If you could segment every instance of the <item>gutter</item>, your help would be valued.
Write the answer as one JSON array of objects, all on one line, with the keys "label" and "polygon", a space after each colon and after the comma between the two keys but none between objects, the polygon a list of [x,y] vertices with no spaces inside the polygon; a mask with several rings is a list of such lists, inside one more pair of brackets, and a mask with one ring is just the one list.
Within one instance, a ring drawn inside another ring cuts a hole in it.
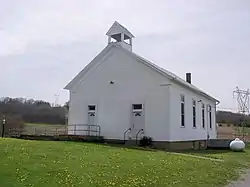
[{"label": "gutter", "polygon": [[216,105],[220,104],[220,101],[216,100]]}]

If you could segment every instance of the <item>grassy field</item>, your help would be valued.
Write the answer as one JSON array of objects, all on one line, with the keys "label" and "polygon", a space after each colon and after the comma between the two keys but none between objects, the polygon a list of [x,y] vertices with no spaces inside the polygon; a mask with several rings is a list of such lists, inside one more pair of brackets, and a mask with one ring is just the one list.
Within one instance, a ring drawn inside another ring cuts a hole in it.
[{"label": "grassy field", "polygon": [[244,131],[242,127],[237,127],[232,125],[228,125],[224,124],[223,126],[217,128],[217,132],[219,140],[220,139],[228,139],[237,138],[235,137],[243,138],[243,132],[244,132],[244,140],[250,142],[250,128],[245,126]]},{"label": "grassy field", "polygon": [[212,152],[208,153],[200,152],[190,152],[187,154],[192,154],[220,158],[226,161],[222,162],[171,154],[166,152],[158,151],[151,152],[139,150],[84,143],[66,142],[33,141],[13,139],[0,139],[0,163],[1,167],[0,172],[0,186],[9,187],[42,187],[46,186],[55,187],[75,187],[79,186],[94,187],[106,187],[110,186],[121,187],[137,187],[141,186],[148,187],[178,187],[201,187],[224,186],[229,179],[236,179],[238,175],[236,170],[247,165],[246,160],[250,158],[250,153],[248,149],[245,153]]},{"label": "grassy field", "polygon": [[60,124],[50,124],[36,123],[25,123],[25,126],[34,127],[63,127],[66,125]]},{"label": "grassy field", "polygon": [[[23,133],[26,134],[35,135],[33,134],[40,135],[50,135],[63,134],[67,134],[68,131],[67,130],[66,125],[58,124],[48,124],[30,123],[26,123],[24,129],[23,128]],[[229,125],[223,125],[222,127],[218,127],[218,138],[221,139],[233,139],[237,137],[242,138],[243,138],[242,127],[236,127],[232,125],[228,126]],[[250,142],[250,128],[245,128],[245,135],[244,140]]]},{"label": "grassy field", "polygon": [[216,159],[224,160],[226,165],[227,164],[228,164],[235,167],[242,168],[249,168],[250,166],[250,144],[247,144],[247,146],[244,152],[235,152],[228,150],[210,150],[186,151],[182,151],[182,153],[200,156],[209,158]]},{"label": "grassy field", "polygon": [[26,134],[35,135],[33,134],[40,135],[48,135],[63,134],[67,133],[66,126],[67,125],[57,124],[48,124],[30,123],[26,123],[23,129],[23,133]]}]

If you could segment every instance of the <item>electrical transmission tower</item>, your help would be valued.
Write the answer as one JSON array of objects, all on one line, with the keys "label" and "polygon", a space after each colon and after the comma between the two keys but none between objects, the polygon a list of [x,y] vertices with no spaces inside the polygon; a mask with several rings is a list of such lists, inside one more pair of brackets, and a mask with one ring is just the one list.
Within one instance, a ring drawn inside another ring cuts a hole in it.
[{"label": "electrical transmission tower", "polygon": [[242,134],[243,132],[242,137],[244,141],[245,132],[246,120],[244,119],[246,115],[249,115],[249,94],[250,96],[249,88],[247,91],[243,90],[240,90],[237,86],[235,91],[233,91],[233,97],[237,96],[236,97],[238,105],[238,113],[242,114],[243,118],[241,122],[242,132]]},{"label": "electrical transmission tower", "polygon": [[54,94],[55,98],[54,107],[57,107],[58,106],[59,94]]}]

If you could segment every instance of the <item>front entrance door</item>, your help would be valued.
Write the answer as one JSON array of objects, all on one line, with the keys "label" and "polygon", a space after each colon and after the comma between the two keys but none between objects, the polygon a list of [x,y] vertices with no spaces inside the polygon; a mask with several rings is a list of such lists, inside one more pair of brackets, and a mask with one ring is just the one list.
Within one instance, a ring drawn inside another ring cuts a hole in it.
[{"label": "front entrance door", "polygon": [[[132,109],[132,120],[131,135],[133,139],[136,139],[136,134],[142,129],[144,129],[144,114],[142,104],[133,104]],[[138,135],[138,138],[142,137],[140,135],[143,133],[141,131]]]},{"label": "front entrance door", "polygon": [[98,125],[96,123],[96,106],[94,105],[89,105],[88,108],[88,126],[89,124],[88,128],[87,135],[95,135],[96,133],[97,132],[93,132],[96,131],[96,126],[94,125]]}]

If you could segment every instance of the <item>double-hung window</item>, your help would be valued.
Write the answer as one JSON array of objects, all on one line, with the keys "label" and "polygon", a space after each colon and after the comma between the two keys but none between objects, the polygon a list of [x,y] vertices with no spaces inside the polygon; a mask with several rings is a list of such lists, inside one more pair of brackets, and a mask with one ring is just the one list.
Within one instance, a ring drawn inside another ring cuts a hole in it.
[{"label": "double-hung window", "polygon": [[185,127],[185,99],[184,95],[181,95],[181,127]]},{"label": "double-hung window", "polygon": [[192,102],[193,116],[193,127],[196,128],[196,102],[194,99]]},{"label": "double-hung window", "polygon": [[205,128],[205,106],[202,102],[202,127]]},{"label": "double-hung window", "polygon": [[208,109],[209,119],[209,127],[212,128],[212,110],[211,105],[208,105]]}]

